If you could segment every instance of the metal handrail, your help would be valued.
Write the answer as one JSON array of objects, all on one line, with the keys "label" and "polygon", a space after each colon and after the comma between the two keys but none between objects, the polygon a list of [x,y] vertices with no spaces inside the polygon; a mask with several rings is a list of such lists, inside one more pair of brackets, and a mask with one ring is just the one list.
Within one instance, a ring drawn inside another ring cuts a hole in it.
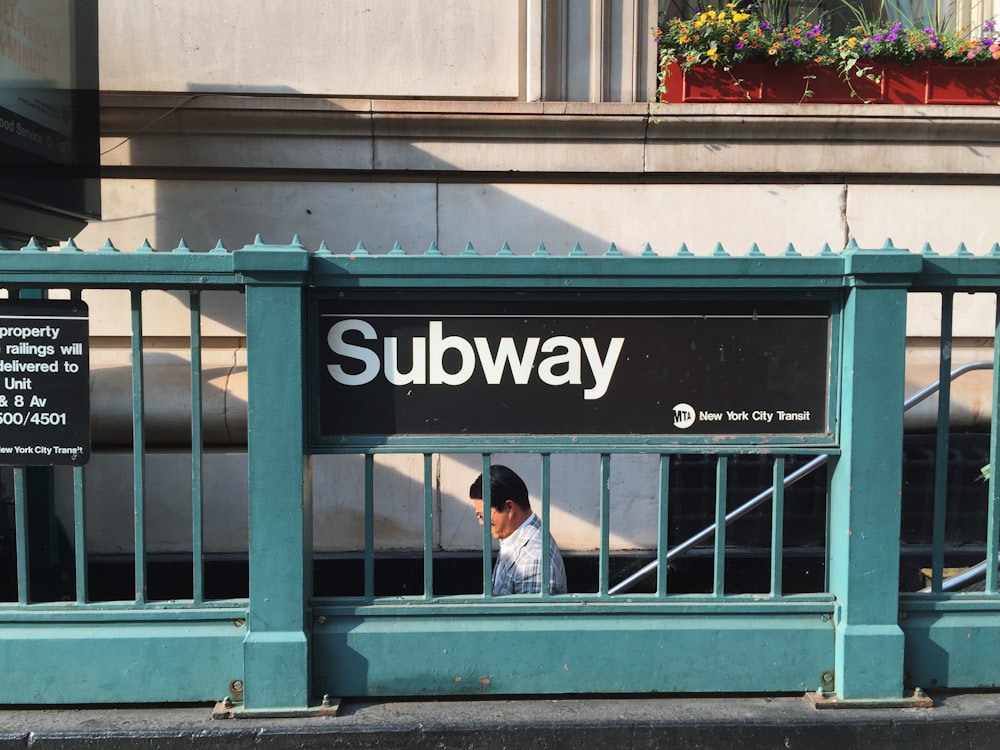
[{"label": "metal handrail", "polygon": [[[715,534],[717,524],[713,523],[682,543],[670,549],[665,556],[666,564],[686,553],[699,544]],[[763,491],[726,515],[724,519],[726,526],[761,505],[774,495],[774,486]],[[628,590],[636,583],[656,570],[661,562],[656,558],[609,589],[609,595],[617,594]],[[829,459],[829,454],[823,454],[816,457],[783,479],[783,486],[787,488],[827,463]],[[904,413],[940,390],[941,380],[939,379],[911,396],[904,402],[903,409]],[[981,360],[961,365],[950,372],[949,377],[950,382],[971,371],[992,369],[994,362]],[[968,575],[974,568],[954,578]],[[983,572],[986,568],[985,560],[981,565]]]}]

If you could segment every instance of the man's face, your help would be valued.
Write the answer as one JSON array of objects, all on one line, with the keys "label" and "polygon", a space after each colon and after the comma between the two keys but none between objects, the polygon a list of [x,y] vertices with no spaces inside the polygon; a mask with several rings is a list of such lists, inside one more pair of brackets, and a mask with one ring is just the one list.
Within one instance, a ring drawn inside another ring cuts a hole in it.
[{"label": "man's face", "polygon": [[[514,522],[514,515],[513,510],[515,506],[512,501],[507,500],[502,509],[490,508],[491,514],[491,533],[493,537],[502,540],[515,531],[520,524]],[[484,500],[473,498],[473,504],[480,525],[484,525]]]}]

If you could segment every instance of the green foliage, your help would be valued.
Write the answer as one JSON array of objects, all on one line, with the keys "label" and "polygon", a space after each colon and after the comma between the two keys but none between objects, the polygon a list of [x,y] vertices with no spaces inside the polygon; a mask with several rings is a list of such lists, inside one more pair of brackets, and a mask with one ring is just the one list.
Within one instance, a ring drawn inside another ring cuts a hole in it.
[{"label": "green foliage", "polygon": [[845,3],[855,14],[855,25],[840,34],[831,34],[829,20],[814,7],[801,9],[789,20],[787,0],[767,0],[759,5],[747,6],[731,3],[718,10],[711,7],[686,17],[665,17],[656,31],[661,67],[674,60],[683,68],[706,64],[726,67],[743,62],[766,61],[774,64],[803,63],[837,66],[845,76],[852,71],[857,72],[859,60],[893,60],[907,63],[922,59],[940,60],[958,63],[1000,61],[1000,44],[995,33],[995,22],[989,21],[974,34],[967,29],[940,31],[930,25],[918,26],[911,20],[899,18],[895,8],[883,1],[871,16],[856,10],[856,6]]}]

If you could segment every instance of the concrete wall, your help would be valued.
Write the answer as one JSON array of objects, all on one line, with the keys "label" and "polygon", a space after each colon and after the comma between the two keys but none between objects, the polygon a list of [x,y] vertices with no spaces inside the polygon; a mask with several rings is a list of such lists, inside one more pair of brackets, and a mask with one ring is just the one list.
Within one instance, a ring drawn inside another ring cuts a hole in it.
[{"label": "concrete wall", "polygon": [[477,98],[515,98],[519,95],[523,54],[522,31],[523,3],[516,0],[483,3],[478,0],[387,0],[361,3],[354,0],[217,0],[208,3],[180,0],[140,3],[129,0],[103,0],[100,4],[101,48],[101,86],[103,90],[202,91],[279,94]]},{"label": "concrete wall", "polygon": [[[417,254],[434,242],[444,253],[459,253],[470,242],[484,255],[507,243],[516,254],[532,253],[541,242],[554,254],[568,253],[578,242],[588,254],[602,254],[613,241],[624,254],[639,254],[647,242],[660,254],[674,254],[683,242],[696,254],[710,254],[719,242],[738,255],[755,243],[765,252],[838,250],[854,237],[862,246],[878,246],[891,237],[896,246],[950,253],[963,241],[973,253],[987,253],[998,238],[995,208],[1000,200],[1000,113],[984,107],[646,105],[653,82],[648,32],[655,21],[655,1],[389,0],[368,3],[351,0],[221,0],[217,2],[104,0],[101,4],[103,218],[79,234],[76,244],[92,250],[109,237],[126,252],[146,241],[168,250],[184,239],[193,249],[239,248],[261,233],[267,241],[286,242],[296,233],[313,250],[324,240],[334,252],[347,252],[363,241],[370,252],[386,252],[396,243]],[[151,293],[146,316],[152,479],[147,484],[155,525],[151,551],[187,550],[185,513],[190,496],[189,459],[170,447],[187,439],[187,315],[184,298]],[[245,377],[243,300],[236,294],[205,301],[206,391],[210,443],[208,504],[212,509],[209,550],[235,553],[245,548]],[[88,473],[93,550],[110,553],[129,550],[131,478],[128,458],[113,449],[129,435],[127,319],[116,295],[91,295],[95,433],[100,445]],[[359,468],[348,459],[317,457],[313,464],[316,548],[326,551],[357,549],[361,526]],[[422,467],[412,458],[378,459],[376,543],[387,549],[419,545]],[[592,457],[560,460],[553,473],[564,488],[553,502],[552,519],[560,544],[573,550],[596,547],[596,486]],[[435,456],[436,537],[444,549],[476,548],[480,538],[466,492],[479,467],[467,457]],[[651,546],[652,464],[638,457],[613,487],[612,541],[617,548]],[[922,297],[911,304],[908,393],[936,379],[937,301]],[[958,300],[955,363],[988,356],[995,302],[981,295]],[[957,425],[981,425],[991,412],[988,375],[977,374],[955,386]],[[914,430],[934,423],[932,400],[907,419]],[[537,500],[536,469],[508,459],[525,472]]]}]

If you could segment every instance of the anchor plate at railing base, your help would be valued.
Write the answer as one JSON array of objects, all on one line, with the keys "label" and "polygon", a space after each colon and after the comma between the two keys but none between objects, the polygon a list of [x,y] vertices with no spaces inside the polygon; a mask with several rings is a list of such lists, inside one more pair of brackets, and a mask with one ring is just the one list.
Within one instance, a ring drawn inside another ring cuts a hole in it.
[{"label": "anchor plate at railing base", "polygon": [[270,718],[300,718],[330,716],[337,716],[341,701],[324,696],[323,701],[319,704],[302,708],[260,709],[246,709],[241,701],[234,701],[228,698],[217,703],[213,709],[212,714],[213,719]]},{"label": "anchor plate at railing base", "polygon": [[933,701],[922,689],[916,688],[911,697],[864,699],[842,699],[834,693],[819,691],[813,691],[805,693],[805,697],[815,709],[883,708],[933,708]]}]

